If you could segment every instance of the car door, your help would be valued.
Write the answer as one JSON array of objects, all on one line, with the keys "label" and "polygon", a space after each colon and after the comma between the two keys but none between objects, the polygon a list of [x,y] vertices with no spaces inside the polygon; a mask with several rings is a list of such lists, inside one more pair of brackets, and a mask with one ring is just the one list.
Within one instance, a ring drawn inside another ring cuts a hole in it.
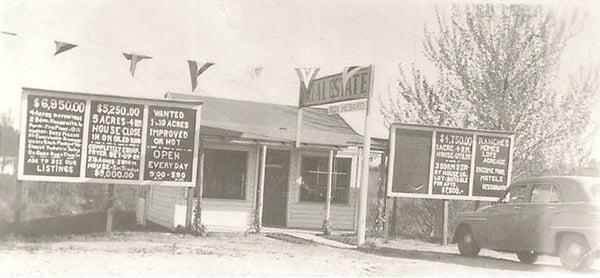
[{"label": "car door", "polygon": [[517,235],[519,219],[519,211],[523,208],[523,204],[528,199],[530,186],[526,184],[517,184],[512,186],[506,194],[492,207],[488,211],[486,223],[486,241],[484,244],[493,249],[511,251],[516,249],[518,243],[515,239]]},{"label": "car door", "polygon": [[550,232],[547,228],[553,216],[559,208],[561,200],[559,189],[556,184],[548,182],[542,183],[532,184],[532,189],[529,203],[525,204],[520,213],[518,228],[518,238],[519,244],[518,246],[521,251],[530,251],[528,250],[538,251],[551,250],[553,242]]}]

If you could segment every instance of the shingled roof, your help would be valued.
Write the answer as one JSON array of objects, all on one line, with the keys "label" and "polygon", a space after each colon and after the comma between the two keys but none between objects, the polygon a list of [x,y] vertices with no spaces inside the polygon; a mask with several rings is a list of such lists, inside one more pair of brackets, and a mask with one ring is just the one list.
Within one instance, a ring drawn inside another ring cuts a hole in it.
[{"label": "shingled roof", "polygon": [[[175,93],[168,92],[165,97],[170,99],[187,100],[199,100],[203,102],[201,116],[201,136],[213,136],[231,139],[291,143],[296,141],[296,127],[298,107],[287,105],[246,101]],[[326,109],[318,108],[307,108],[303,110],[301,144],[306,145],[337,146],[341,147],[362,145],[362,136],[355,132],[344,119],[337,115],[329,115]]]}]

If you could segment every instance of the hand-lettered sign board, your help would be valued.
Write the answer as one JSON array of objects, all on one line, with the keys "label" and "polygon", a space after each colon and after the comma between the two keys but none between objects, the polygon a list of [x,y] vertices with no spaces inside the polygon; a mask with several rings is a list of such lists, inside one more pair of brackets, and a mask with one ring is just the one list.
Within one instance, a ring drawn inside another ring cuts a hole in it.
[{"label": "hand-lettered sign board", "polygon": [[514,143],[513,133],[493,131],[471,130],[400,124],[393,124],[390,130],[390,148],[388,172],[388,197],[406,197],[492,201],[497,199],[509,185],[512,162],[512,150]]},{"label": "hand-lettered sign board", "polygon": [[19,180],[78,182],[138,184],[177,186],[195,186],[196,179],[201,102],[129,98],[112,96],[52,91],[24,88],[22,94],[22,104],[18,175]]}]

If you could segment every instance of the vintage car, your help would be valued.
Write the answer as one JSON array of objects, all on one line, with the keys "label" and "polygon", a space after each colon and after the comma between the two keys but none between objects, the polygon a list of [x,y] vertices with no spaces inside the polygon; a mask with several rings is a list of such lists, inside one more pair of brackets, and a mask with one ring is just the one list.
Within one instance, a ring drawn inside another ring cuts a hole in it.
[{"label": "vintage car", "polygon": [[512,184],[496,203],[473,212],[462,213],[457,216],[453,240],[457,243],[460,254],[464,256],[477,256],[481,248],[515,253],[521,262],[534,264],[540,254],[559,256],[563,266],[572,270],[585,270],[589,269],[598,253],[600,238],[600,178],[556,176],[550,177],[529,178]]}]

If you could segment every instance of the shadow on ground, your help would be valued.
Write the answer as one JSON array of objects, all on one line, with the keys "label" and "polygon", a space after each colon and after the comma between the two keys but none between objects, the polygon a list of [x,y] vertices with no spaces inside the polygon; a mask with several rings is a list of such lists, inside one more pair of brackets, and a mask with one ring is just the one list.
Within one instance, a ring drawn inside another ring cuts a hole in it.
[{"label": "shadow on ground", "polygon": [[[486,256],[472,257],[466,257],[456,254],[441,252],[431,251],[413,250],[384,247],[374,247],[361,249],[360,252],[381,256],[398,258],[422,260],[434,262],[454,264],[471,267],[484,268],[489,269],[508,270],[530,272],[536,272],[541,270],[550,271],[567,271],[558,265],[538,264],[524,264],[519,262],[506,259]],[[591,273],[596,274],[600,273],[598,270],[592,270]]]},{"label": "shadow on ground", "polygon": [[[14,235],[29,238],[33,238],[62,235],[79,235],[104,232],[106,231],[106,212],[96,212],[92,213],[62,216],[30,220],[23,223],[19,227],[12,223],[4,222],[0,223],[0,236]],[[113,231],[117,232],[126,231],[154,231],[163,232],[168,230],[157,225],[150,224],[145,227],[136,224],[135,213],[119,211],[115,213],[113,220]]]}]

